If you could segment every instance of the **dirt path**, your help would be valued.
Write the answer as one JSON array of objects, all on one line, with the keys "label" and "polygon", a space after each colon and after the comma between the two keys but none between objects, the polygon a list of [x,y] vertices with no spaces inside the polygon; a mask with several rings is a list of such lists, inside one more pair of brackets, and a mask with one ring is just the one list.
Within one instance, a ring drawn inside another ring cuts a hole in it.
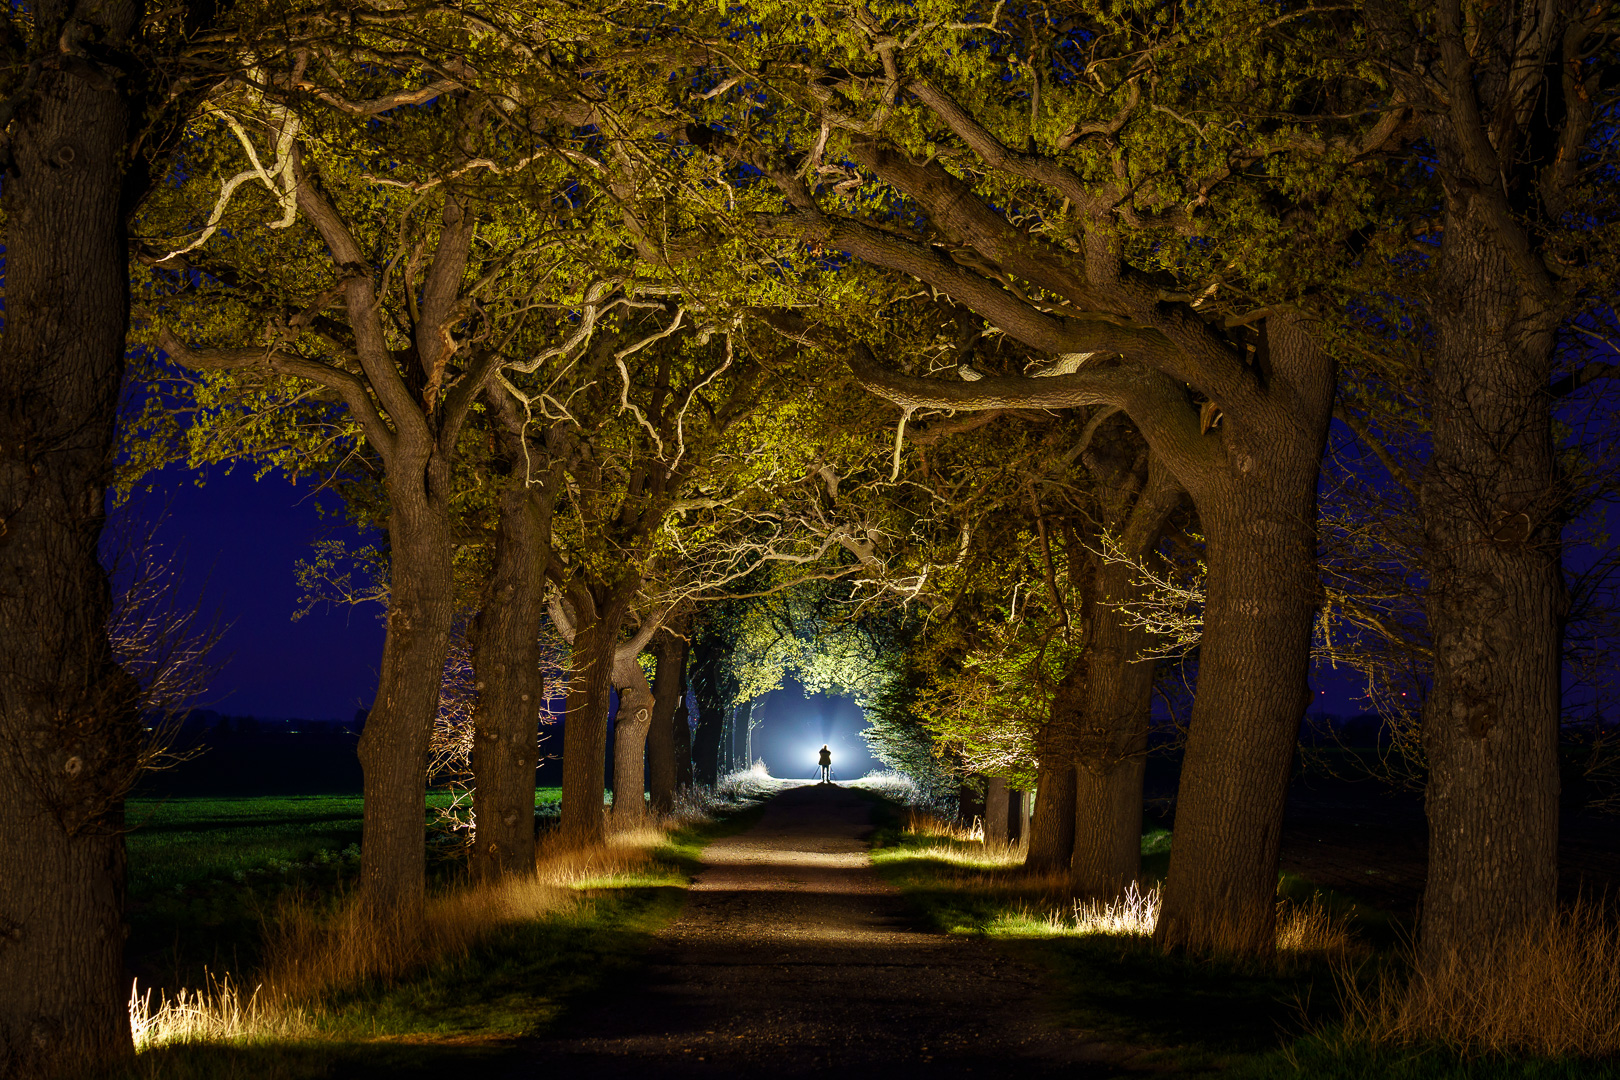
[{"label": "dirt path", "polygon": [[515,1077],[807,1076],[833,1072],[856,1076],[1061,1075],[1074,1079],[1119,1075],[1117,1052],[1042,1022],[1036,973],[1009,959],[990,942],[920,932],[907,924],[899,896],[871,870],[864,837],[871,831],[868,801],[837,787],[803,786],[777,794],[752,830],[711,844],[682,917],[665,932],[642,982],[627,995],[573,1021],[568,1038],[542,1042]]}]

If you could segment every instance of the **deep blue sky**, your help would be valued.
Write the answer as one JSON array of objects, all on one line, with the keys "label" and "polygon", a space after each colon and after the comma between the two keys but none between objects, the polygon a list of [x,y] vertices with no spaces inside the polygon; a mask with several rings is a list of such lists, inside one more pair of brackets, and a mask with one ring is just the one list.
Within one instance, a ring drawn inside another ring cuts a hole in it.
[{"label": "deep blue sky", "polygon": [[138,521],[158,521],[153,547],[160,556],[175,556],[178,595],[207,621],[228,625],[216,657],[223,667],[213,681],[215,690],[193,704],[231,714],[271,718],[352,719],[356,709],[370,704],[383,637],[379,607],[336,610],[320,606],[295,623],[291,617],[298,605],[294,563],[308,556],[315,539],[361,540],[337,515],[321,516],[318,499],[334,510],[340,502],[331,492],[317,493],[311,481],[296,487],[275,473],[255,482],[249,468],[239,467],[229,474],[218,468],[209,471],[201,487],[191,471],[173,467],[154,477],[153,492],[140,492],[120,511]]}]

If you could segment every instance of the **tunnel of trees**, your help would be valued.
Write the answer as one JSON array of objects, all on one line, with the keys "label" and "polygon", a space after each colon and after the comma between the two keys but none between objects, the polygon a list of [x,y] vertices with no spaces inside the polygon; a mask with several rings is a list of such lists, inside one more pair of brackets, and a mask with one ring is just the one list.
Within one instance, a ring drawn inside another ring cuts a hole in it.
[{"label": "tunnel of trees", "polygon": [[1272,949],[1280,822],[1315,662],[1355,671],[1425,786],[1430,858],[1418,946],[1435,965],[1546,915],[1556,902],[1560,732],[1575,688],[1588,715],[1605,707],[1613,643],[1603,516],[1616,480],[1609,378],[1617,372],[1616,12],[1610,4],[1078,4],[619,4],[608,13],[552,3],[82,5],[43,0],[5,14],[4,330],[0,345],[0,791],[14,818],[0,836],[0,1075],[42,1075],[130,1053],[122,959],[122,800],[151,754],[142,717],[178,704],[159,644],[126,633],[97,550],[107,508],[164,465],[230,462],[324,479],[379,544],[318,553],[308,589],[386,607],[378,686],[359,746],[366,804],[359,903],[403,939],[420,932],[425,891],[423,791],[449,754],[472,780],[477,811],[474,874],[492,880],[532,865],[537,723],[548,702],[566,712],[561,830],[587,844],[746,764],[751,704],[787,678],[859,704],[873,756],[998,836],[1024,827],[1029,868],[1068,874],[1075,898],[1111,899],[1138,879],[1145,761],[1159,751],[1179,762],[1174,842],[1157,935],[1165,949],[1262,955]]}]

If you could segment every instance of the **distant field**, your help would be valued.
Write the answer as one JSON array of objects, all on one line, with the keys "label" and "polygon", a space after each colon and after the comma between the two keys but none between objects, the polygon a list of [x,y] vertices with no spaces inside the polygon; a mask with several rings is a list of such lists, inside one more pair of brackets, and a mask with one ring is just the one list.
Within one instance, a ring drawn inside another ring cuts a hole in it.
[{"label": "distant field", "polygon": [[[132,798],[127,805],[130,888],[135,898],[184,888],[203,881],[260,871],[280,865],[340,861],[361,838],[362,797],[357,794],[230,797],[176,796],[165,798]],[[552,806],[560,801],[560,788],[539,788],[536,807]],[[446,806],[448,794],[430,793],[429,805]]]}]

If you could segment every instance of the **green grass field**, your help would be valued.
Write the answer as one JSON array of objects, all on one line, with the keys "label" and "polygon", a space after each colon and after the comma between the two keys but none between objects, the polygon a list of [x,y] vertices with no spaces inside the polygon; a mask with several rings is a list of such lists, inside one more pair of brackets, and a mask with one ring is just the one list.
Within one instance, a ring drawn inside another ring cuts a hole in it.
[{"label": "green grass field", "polygon": [[[135,798],[127,804],[130,935],[126,951],[129,965],[143,986],[170,989],[202,985],[207,973],[250,971],[257,964],[263,925],[285,896],[337,896],[349,887],[358,872],[363,799],[356,795]],[[440,839],[431,868],[436,881],[457,874],[461,866],[459,850]],[[537,811],[555,809],[561,789],[544,787],[537,792]],[[428,805],[447,806],[448,794],[431,792]]]},{"label": "green grass field", "polygon": [[[241,797],[203,797],[133,798],[127,803],[130,896],[141,900],[165,891],[183,890],[201,883],[257,873],[288,874],[293,866],[341,861],[345,849],[356,848],[361,839],[362,796],[354,794]],[[560,788],[539,788],[536,799],[536,809],[554,808],[560,800]],[[429,807],[447,806],[449,794],[435,792],[428,795]]]}]

